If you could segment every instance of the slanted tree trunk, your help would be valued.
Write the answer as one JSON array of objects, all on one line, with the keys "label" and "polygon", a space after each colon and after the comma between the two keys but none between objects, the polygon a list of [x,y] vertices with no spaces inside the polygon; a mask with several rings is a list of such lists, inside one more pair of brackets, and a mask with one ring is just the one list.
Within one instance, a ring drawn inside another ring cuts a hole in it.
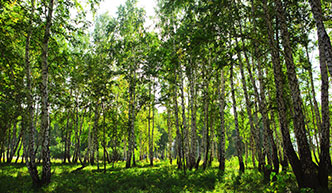
[{"label": "slanted tree trunk", "polygon": [[[279,162],[276,143],[275,142],[273,136],[273,132],[270,127],[270,123],[268,117],[268,111],[266,105],[265,84],[264,79],[263,70],[261,58],[259,54],[259,49],[258,51],[259,46],[256,38],[253,39],[254,49],[254,53],[253,53],[255,57],[257,62],[258,76],[260,92],[259,108],[262,116],[264,128],[264,141],[263,152],[265,151],[267,147],[267,152],[271,152],[272,150],[272,154],[271,156],[274,168],[273,169],[274,172],[277,173],[279,172]],[[254,33],[256,33],[256,21],[255,16],[256,8],[253,1],[252,2],[252,20],[254,27]],[[270,177],[270,170],[269,172],[267,168],[264,168],[264,173],[266,178],[269,179]],[[268,154],[268,161],[270,157]],[[270,145],[267,144],[272,144],[270,148]]]},{"label": "slanted tree trunk", "polygon": [[321,5],[321,1],[319,0],[309,0],[314,18],[316,23],[318,37],[318,41],[320,53],[320,59],[321,57],[325,58],[326,65],[330,74],[331,77],[332,75],[332,49],[331,42],[330,38],[325,29],[325,27],[323,21],[323,17]]},{"label": "slanted tree trunk", "polygon": [[330,127],[329,106],[328,91],[329,87],[328,80],[328,70],[332,77],[332,51],[331,42],[329,37],[327,33],[323,22],[323,18],[320,0],[309,0],[312,10],[313,15],[316,22],[317,31],[318,37],[319,53],[319,57],[321,74],[321,79],[322,83],[321,88],[321,105],[322,121],[320,135],[320,145],[321,151],[320,156],[319,171],[318,175],[320,184],[323,188],[328,189],[328,170],[331,169],[331,159],[329,151],[330,145]]},{"label": "slanted tree trunk", "polygon": [[7,163],[11,163],[12,160],[15,154],[19,144],[21,135],[21,131],[19,134],[19,136],[17,136],[17,121],[15,118],[13,126],[13,130],[11,139],[9,139],[10,141],[9,149],[7,150],[9,150],[8,153],[9,151],[7,158]]},{"label": "slanted tree trunk", "polygon": [[235,123],[236,141],[236,149],[237,155],[239,162],[239,166],[240,172],[244,173],[244,166],[242,154],[242,142],[240,136],[238,121],[237,109],[236,104],[235,93],[233,77],[233,64],[231,67],[231,73],[230,77],[231,81],[231,87],[232,99],[233,105],[234,119]]},{"label": "slanted tree trunk", "polygon": [[[274,71],[274,77],[275,81],[277,98],[278,106],[279,121],[283,139],[283,147],[290,163],[297,180],[299,187],[308,187],[307,183],[304,180],[304,176],[301,163],[295,151],[291,141],[290,136],[289,129],[287,124],[286,109],[284,98],[283,83],[282,85],[283,80],[283,76],[282,69],[280,64],[280,60],[279,51],[277,43],[274,39],[274,32],[272,26],[270,14],[268,10],[267,4],[266,0],[263,0],[264,18],[267,28],[269,40],[270,49],[271,49],[272,60]],[[278,8],[282,10],[282,7]]]},{"label": "slanted tree trunk", "polygon": [[[248,123],[253,125],[251,126],[250,124],[250,131],[252,136],[253,136],[255,147],[257,152],[258,160],[258,170],[261,171],[265,168],[265,161],[264,156],[265,158],[264,152],[262,152],[262,148],[263,146],[261,143],[262,139],[261,138],[261,132],[258,124],[255,127],[254,117],[257,122],[258,120],[257,112],[253,115],[251,115],[252,119],[252,123]],[[257,107],[257,103],[260,104],[260,99],[258,89],[256,85],[256,81],[253,75],[252,71],[252,67],[250,63],[248,55],[246,51],[243,52],[243,53],[245,57],[246,65],[249,75],[251,83],[254,89],[254,95],[256,100],[255,107]],[[239,22],[240,32],[242,35],[242,29],[241,22]],[[243,36],[241,36],[241,39],[243,46],[245,43]],[[254,6],[252,6],[252,11],[254,14]],[[252,104],[249,103],[250,107]],[[250,118],[249,116],[249,120],[250,122]]]},{"label": "slanted tree trunk", "polygon": [[308,68],[307,70],[309,75],[310,81],[311,92],[312,94],[313,104],[315,115],[317,126],[318,132],[321,132],[322,123],[320,114],[318,104],[316,98],[316,94],[315,90],[313,77],[312,70],[312,65],[310,61],[308,47],[307,43],[305,46],[307,59],[308,59],[308,64],[309,62]]},{"label": "slanted tree trunk", "polygon": [[[239,65],[241,74],[241,78],[244,94],[245,96],[246,108],[249,120],[251,136],[252,134],[254,141],[256,149],[258,152],[259,170],[260,170],[264,167],[263,160],[263,156],[261,150],[260,137],[259,133],[255,127],[252,113],[250,101],[248,93],[247,84],[245,78],[244,70],[242,60],[241,54],[238,50],[237,56],[238,54]],[[258,92],[256,87],[254,78],[253,78],[250,65],[249,66],[249,61],[247,57],[245,57],[248,65],[249,73],[251,81],[255,88],[255,90],[256,98],[259,99],[258,96]]]},{"label": "slanted tree trunk", "polygon": [[[22,130],[21,130],[17,138],[16,135],[17,134],[13,135],[14,138],[12,140],[11,150],[7,161],[9,163],[11,162],[19,146],[21,140],[22,134],[23,133]],[[13,132],[13,134],[16,133],[16,132],[17,131]],[[15,128],[13,131],[16,130]],[[18,153],[19,155],[19,152]]]},{"label": "slanted tree trunk", "polygon": [[[271,156],[274,168],[273,169],[273,170],[277,175],[279,171],[279,162],[276,144],[273,137],[273,131],[271,130],[269,121],[268,116],[268,111],[266,106],[265,85],[263,78],[264,78],[260,59],[258,57],[257,62],[258,66],[258,70],[260,93],[260,108],[263,121],[264,128],[264,132],[266,135],[266,141],[267,141],[271,144],[272,148],[267,148],[270,147],[267,142],[267,144],[263,145],[265,146],[267,145],[268,147],[266,147],[268,151],[272,150],[272,154]],[[270,175],[271,171],[267,168],[266,167],[264,172],[267,179],[270,179]],[[258,53],[257,46],[255,46],[255,51],[256,55]]]},{"label": "slanted tree trunk", "polygon": [[317,172],[315,164],[313,163],[310,149],[306,135],[305,124],[304,120],[305,120],[302,107],[303,106],[301,97],[300,92],[298,80],[296,74],[291,45],[290,44],[290,36],[288,30],[283,6],[281,1],[277,0],[276,3],[277,12],[277,16],[280,22],[280,26],[282,34],[282,44],[284,48],[285,60],[287,69],[288,81],[291,90],[293,111],[294,113],[294,130],[297,142],[301,164],[303,171],[303,178],[305,187],[316,188],[320,185],[316,174]]},{"label": "slanted tree trunk", "polygon": [[[309,133],[309,137],[311,148],[313,152],[313,155],[317,164],[319,163],[318,159],[316,155],[316,146],[313,141],[314,140],[313,137],[314,134],[317,129],[317,123],[315,119],[316,119],[316,117],[314,111],[314,106],[312,100],[312,96],[311,98],[310,90],[308,94],[310,105],[311,116],[313,124],[313,129],[312,127],[313,133],[311,133],[313,134]],[[309,84],[309,82],[307,87],[310,88]],[[308,129],[309,131],[310,133],[310,128]]]},{"label": "slanted tree trunk", "polygon": [[[21,141],[19,146],[17,150],[17,157],[16,157],[15,164],[17,164],[20,156],[20,151],[21,151],[22,145],[23,142]],[[21,136],[21,138],[24,138]],[[23,133],[23,131],[21,131]],[[19,140],[21,140],[20,138]],[[22,139],[23,140],[23,139]]]}]

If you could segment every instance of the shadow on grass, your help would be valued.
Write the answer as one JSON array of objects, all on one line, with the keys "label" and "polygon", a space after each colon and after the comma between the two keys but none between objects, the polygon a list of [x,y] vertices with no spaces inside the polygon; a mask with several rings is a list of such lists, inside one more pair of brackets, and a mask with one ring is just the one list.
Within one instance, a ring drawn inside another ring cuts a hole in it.
[{"label": "shadow on grass", "polygon": [[173,168],[158,168],[143,170],[139,168],[124,169],[112,168],[108,169],[106,173],[86,170],[82,170],[79,174],[69,174],[53,176],[53,183],[57,183],[54,190],[56,192],[143,192],[179,192],[187,190],[191,192],[206,191],[210,191],[214,189],[217,176],[216,172],[205,172],[198,175],[196,173],[192,172],[185,176],[183,175],[182,171],[173,170]]},{"label": "shadow on grass", "polygon": [[[105,174],[100,166],[100,171],[95,167],[89,166],[77,172],[73,173],[71,172],[82,165],[76,164],[70,164],[52,163],[52,180],[50,184],[40,189],[32,189],[32,182],[25,165],[21,164],[2,164],[0,167],[0,192],[179,192],[186,191],[193,192],[212,191],[215,187],[216,179],[221,176],[215,170],[197,171],[187,171],[187,175],[184,175],[182,170],[177,170],[175,166],[168,166],[161,163],[157,163],[152,167],[146,164],[137,165],[136,167],[127,169],[122,167],[111,167],[109,164]],[[42,166],[38,166],[39,171]]]},{"label": "shadow on grass", "polygon": [[[96,165],[88,166],[76,172],[72,172],[81,167],[81,164],[70,164],[52,163],[52,178],[50,184],[39,189],[32,189],[32,182],[28,172],[26,166],[21,164],[0,164],[0,192],[91,192],[184,192],[205,192],[209,191],[226,192],[294,192],[300,191],[296,187],[295,177],[289,173],[280,173],[276,182],[267,183],[263,183],[263,176],[255,169],[249,169],[240,175],[236,169],[229,167],[224,173],[213,167],[203,171],[202,169],[187,171],[186,175],[183,174],[183,170],[177,170],[175,165],[170,165],[165,162],[156,163],[152,168],[148,163],[141,162],[134,168],[126,169],[124,163],[120,162],[113,167],[109,163],[105,174],[102,165],[98,171]],[[37,170],[41,171],[41,166],[39,165]]]}]

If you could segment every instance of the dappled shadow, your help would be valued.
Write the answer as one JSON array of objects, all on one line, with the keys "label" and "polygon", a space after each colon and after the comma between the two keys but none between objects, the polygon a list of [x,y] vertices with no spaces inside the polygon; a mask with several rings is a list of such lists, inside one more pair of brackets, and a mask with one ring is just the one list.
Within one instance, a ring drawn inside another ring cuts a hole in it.
[{"label": "dappled shadow", "polygon": [[86,170],[81,170],[79,174],[66,174],[54,176],[52,180],[57,182],[56,186],[54,190],[56,192],[131,192],[137,192],[141,191],[152,192],[178,192],[187,190],[191,192],[204,191],[210,191],[214,189],[217,176],[217,173],[211,171],[202,173],[188,172],[188,175],[183,175],[182,171],[178,171],[171,168],[164,167],[152,169],[150,168],[143,170],[138,168],[126,169],[109,168],[105,174],[101,172],[97,172]]},{"label": "dappled shadow", "polygon": [[[255,169],[246,169],[244,174],[239,174],[239,171],[233,167],[226,167],[226,171],[222,172],[215,167],[212,167],[205,170],[202,169],[187,171],[185,176],[183,170],[177,170],[177,166],[166,163],[157,163],[151,167],[148,163],[142,162],[135,167],[126,169],[123,161],[113,166],[108,163],[106,173],[101,166],[98,171],[96,165],[92,166],[89,165],[79,170],[81,164],[62,164],[56,163],[52,165],[52,178],[50,184],[39,189],[32,189],[32,182],[27,170],[26,166],[19,164],[6,164],[0,165],[0,192],[97,192],[200,192],[215,191],[238,192],[263,192],[267,190],[279,192],[289,191],[294,192],[298,191],[295,178],[291,172],[284,173],[280,173],[275,182],[267,183],[263,183],[263,176]],[[37,171],[42,172],[40,164]],[[330,186],[332,184],[330,179]]]}]

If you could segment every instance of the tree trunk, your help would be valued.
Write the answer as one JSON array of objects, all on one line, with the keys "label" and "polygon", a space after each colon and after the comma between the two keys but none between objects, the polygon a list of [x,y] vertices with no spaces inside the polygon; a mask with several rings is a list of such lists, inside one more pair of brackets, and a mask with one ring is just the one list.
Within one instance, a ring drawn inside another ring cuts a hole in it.
[{"label": "tree trunk", "polygon": [[187,144],[187,140],[188,138],[187,129],[186,117],[185,108],[186,110],[185,103],[184,88],[183,81],[184,83],[184,78],[183,73],[184,72],[180,71],[180,79],[181,83],[180,85],[181,95],[182,113],[182,136],[181,140],[182,150],[182,154],[184,170],[184,173],[186,173],[186,162],[188,159],[189,153],[188,155],[189,147],[189,140]]},{"label": "tree trunk", "polygon": [[[253,118],[253,115],[251,115],[252,122],[250,124],[250,117],[248,111],[247,112],[249,117],[250,129],[251,135],[253,136],[255,147],[257,152],[258,160],[258,170],[261,171],[264,169],[265,165],[265,161],[264,157],[265,157],[264,153],[262,151],[262,147],[261,140],[262,142],[261,136],[261,132],[258,125],[255,126]],[[256,85],[256,81],[252,73],[252,69],[247,52],[244,51],[245,60],[247,65],[247,69],[249,74],[250,79],[254,89],[254,95],[256,100],[256,104],[255,104],[257,107],[257,103],[260,104],[260,99],[257,86]],[[242,35],[242,27],[240,21],[239,23],[240,28],[240,32]],[[257,112],[256,110],[255,117],[256,121],[258,121]],[[245,43],[243,37],[241,37],[242,44],[244,45]],[[252,6],[252,10],[254,14],[254,6]],[[249,104],[251,107],[250,101],[249,99]],[[247,107],[247,103],[246,101],[246,105]],[[255,22],[254,19],[253,22]],[[241,64],[240,64],[240,65],[244,66]],[[252,114],[251,111],[250,114]]]},{"label": "tree trunk", "polygon": [[135,69],[131,69],[133,75],[132,76],[130,82],[129,94],[130,96],[129,118],[128,135],[128,147],[126,164],[126,168],[130,168],[131,166],[131,162],[132,156],[134,149],[134,135],[135,127],[134,129],[135,117],[135,96],[136,78],[136,74]]},{"label": "tree trunk", "polygon": [[41,127],[43,132],[42,155],[43,162],[42,175],[42,179],[41,177],[42,184],[46,184],[50,183],[51,175],[51,171],[50,152],[49,148],[50,142],[50,128],[49,117],[48,84],[48,46],[50,35],[50,30],[52,23],[52,16],[53,12],[54,0],[50,0],[48,6],[48,13],[46,19],[46,23],[43,42],[42,47],[42,87],[41,91],[42,101],[42,108]]},{"label": "tree trunk", "polygon": [[270,14],[268,10],[267,4],[266,0],[263,0],[263,6],[265,15],[264,18],[267,26],[269,39],[269,43],[271,50],[273,67],[274,69],[274,76],[276,88],[276,92],[277,96],[279,120],[282,133],[283,141],[283,146],[288,159],[289,160],[298,183],[299,187],[308,187],[304,181],[304,178],[301,163],[295,151],[291,141],[290,136],[289,129],[287,124],[286,109],[284,98],[283,84],[283,76],[282,69],[280,63],[280,59],[278,47],[277,43],[274,39],[274,32],[272,26]]},{"label": "tree trunk", "polygon": [[171,116],[170,107],[166,107],[167,109],[167,119],[168,135],[168,154],[170,163],[172,166],[172,141],[173,143],[172,138],[172,128],[171,119],[170,114]]},{"label": "tree trunk", "polygon": [[7,163],[11,163],[12,160],[15,154],[19,144],[21,135],[21,131],[18,137],[17,136],[17,120],[15,119],[13,126],[13,130],[11,139],[10,139],[9,152],[8,156],[7,157]]},{"label": "tree trunk", "polygon": [[[20,151],[22,147],[22,143],[21,139],[19,139],[20,141],[19,146],[17,150],[17,156],[15,162],[15,164],[17,164],[20,156]],[[22,133],[24,132],[22,131],[21,131]],[[21,137],[23,138],[25,136]],[[22,140],[23,140],[24,139],[22,139]]]},{"label": "tree trunk", "polygon": [[190,70],[189,82],[190,90],[190,99],[191,119],[191,141],[190,158],[190,162],[189,169],[191,169],[194,167],[197,155],[197,140],[196,121],[196,111],[195,106],[194,104],[196,100],[195,89],[195,70],[192,64],[192,67],[188,70]]},{"label": "tree trunk", "polygon": [[320,135],[320,145],[321,151],[320,156],[319,171],[318,175],[320,184],[324,189],[328,189],[328,171],[331,164],[331,160],[329,151],[330,143],[330,127],[329,106],[328,91],[329,87],[328,80],[328,70],[332,77],[332,51],[331,42],[329,37],[325,29],[321,7],[321,0],[309,0],[312,10],[313,15],[316,22],[317,31],[318,37],[319,53],[319,57],[321,74],[321,82],[322,80],[321,89],[321,105],[322,121]]},{"label": "tree trunk", "polygon": [[293,59],[292,50],[290,43],[290,36],[287,27],[284,9],[280,0],[276,0],[277,16],[280,22],[280,26],[282,34],[282,42],[284,49],[285,58],[289,85],[291,90],[294,115],[294,130],[297,141],[298,149],[303,171],[303,178],[305,187],[316,188],[320,185],[316,174],[316,167],[312,160],[310,148],[307,140],[305,128],[305,118],[303,112],[302,106],[303,106],[301,97],[300,92],[298,80],[296,74],[295,67]]},{"label": "tree trunk", "polygon": [[[263,78],[264,78],[260,59],[256,56],[257,58],[258,70],[260,93],[260,109],[263,120],[264,130],[265,135],[266,133],[266,141],[270,141],[272,148],[272,155],[271,155],[274,168],[273,170],[277,175],[279,171],[279,161],[278,156],[277,149],[273,136],[273,131],[271,130],[269,121],[268,116],[268,111],[266,106],[265,85]],[[270,169],[266,168],[264,172],[266,176],[264,176],[268,179],[270,179],[270,175],[271,171],[267,171]],[[263,145],[266,146],[268,153],[271,150],[270,145],[266,143],[266,144]],[[257,46],[255,46],[255,54],[257,55],[258,53]]]},{"label": "tree trunk", "polygon": [[225,161],[226,157],[225,156],[226,152],[225,141],[225,119],[224,117],[225,101],[226,96],[225,95],[225,84],[224,71],[225,70],[221,69],[220,74],[221,79],[220,81],[220,85],[218,89],[219,99],[219,112],[220,120],[219,139],[219,144],[220,142],[219,148],[220,146],[219,153],[219,170],[224,171],[225,171]]},{"label": "tree trunk", "polygon": [[235,123],[236,141],[236,150],[239,162],[239,168],[241,173],[245,172],[244,171],[244,167],[242,154],[242,150],[241,145],[242,147],[242,142],[240,136],[238,121],[238,118],[236,105],[235,92],[233,78],[233,64],[231,67],[231,73],[230,77],[231,81],[231,87],[232,99],[233,105],[234,119]]},{"label": "tree trunk", "polygon": [[[153,94],[152,109],[152,125],[151,140],[151,157],[152,159],[151,166],[153,165],[154,151],[154,137],[155,121],[155,113],[154,109],[155,105],[155,89],[153,85]],[[154,81],[153,82],[154,84]]]},{"label": "tree trunk", "polygon": [[203,67],[203,73],[204,79],[203,86],[204,92],[203,90],[204,96],[204,123],[202,139],[203,147],[202,156],[203,154],[203,169],[205,170],[207,166],[208,157],[209,149],[209,108],[209,84],[207,74],[207,70],[205,64]]},{"label": "tree trunk", "polygon": [[331,42],[330,38],[325,29],[324,23],[323,22],[323,18],[321,5],[321,1],[319,0],[309,0],[314,18],[316,23],[318,37],[318,41],[320,53],[320,59],[321,57],[325,58],[326,65],[330,74],[331,77],[332,75],[332,49]]},{"label": "tree trunk", "polygon": [[[23,133],[22,130],[21,130],[18,137],[16,139],[16,133],[13,137],[15,136],[15,138],[13,138],[12,142],[11,149],[9,157],[10,158],[6,161],[10,161],[7,163],[10,163],[14,156],[19,146],[21,139]],[[18,153],[19,155],[19,152]]]},{"label": "tree trunk", "polygon": [[[238,50],[237,56],[238,54],[239,65],[241,74],[241,78],[244,94],[245,96],[246,108],[249,120],[250,128],[251,135],[253,136],[256,149],[258,152],[259,170],[261,170],[264,166],[263,160],[263,156],[261,150],[260,138],[256,128],[255,127],[252,113],[251,108],[251,106],[246,83],[243,65],[241,57],[241,54]],[[249,72],[250,78],[254,87],[256,87],[254,79],[251,72],[251,68],[250,65],[248,65]],[[259,100],[257,88],[255,90],[256,96],[256,100],[257,98],[259,102]],[[246,57],[247,64],[249,64],[249,62],[248,58]]]},{"label": "tree trunk", "polygon": [[[317,118],[314,111],[314,107],[312,97],[309,90],[310,86],[309,87],[309,82],[307,82],[308,94],[310,106],[310,109],[312,121],[313,126],[312,130],[309,128],[308,127],[309,134],[308,132],[310,143],[310,145],[313,152],[313,155],[317,164],[319,163],[319,162],[316,155],[316,149],[315,145],[313,141],[314,140],[313,137],[314,133],[316,132],[318,123],[316,122]],[[309,132],[312,131],[313,130],[312,134]],[[309,112],[308,113],[309,115]]]},{"label": "tree trunk", "polygon": [[[209,148],[210,156],[208,160],[208,166],[210,167],[212,164],[212,162],[214,158],[214,141],[215,135],[214,131],[215,131],[214,125],[215,117],[215,113],[214,113],[215,111],[212,106],[210,117],[210,134],[209,143],[211,148]],[[214,101],[211,101],[211,104],[214,104]]]},{"label": "tree trunk", "polygon": [[174,90],[174,95],[175,111],[176,129],[176,134],[177,152],[177,161],[178,169],[181,169],[182,167],[182,163],[181,146],[181,137],[179,125],[178,104],[177,97],[178,99],[177,92],[177,69],[175,69],[175,73]]},{"label": "tree trunk", "polygon": [[105,119],[106,121],[106,115],[105,110],[104,103],[102,103],[103,117],[103,157],[104,169],[104,173],[106,173],[106,124]]},{"label": "tree trunk", "polygon": [[[88,129],[88,145],[84,158],[84,162],[82,163],[86,164],[87,161],[90,162],[90,159],[89,159],[91,151],[91,128],[89,124]],[[89,108],[89,113],[88,117],[91,117],[91,105]]]},{"label": "tree trunk", "polygon": [[[70,148],[71,150],[71,139],[72,129],[73,121],[74,121],[72,117],[70,117],[69,117],[69,121],[70,119],[71,118],[71,121],[69,123],[68,128],[66,132],[66,153],[65,155],[69,163],[71,163]],[[70,116],[73,116],[72,113]]]},{"label": "tree trunk", "polygon": [[91,146],[90,163],[93,165],[95,161],[95,152],[96,154],[96,161],[98,161],[97,156],[98,158],[98,136],[99,118],[100,118],[99,111],[99,101],[97,101],[95,105],[94,121],[93,130],[92,128],[93,133],[91,135]]},{"label": "tree trunk", "polygon": [[86,109],[84,109],[83,115],[82,115],[80,127],[79,132],[77,144],[76,150],[77,148],[77,156],[81,163],[82,164],[83,164],[81,158],[80,146],[81,142],[80,142],[82,131],[82,129],[86,113]]},{"label": "tree trunk", "polygon": [[151,79],[150,77],[149,90],[149,107],[148,124],[148,133],[149,149],[149,154],[150,166],[153,166],[153,149],[151,133],[151,105],[152,107],[151,102],[152,97],[151,91],[152,87],[151,89]]},{"label": "tree trunk", "polygon": [[305,46],[306,51],[306,55],[308,60],[309,65],[308,66],[308,72],[310,80],[311,91],[312,95],[315,115],[318,131],[319,132],[321,132],[322,123],[320,114],[318,104],[316,98],[316,94],[315,90],[313,77],[312,70],[312,65],[310,61],[308,47],[307,43]]},{"label": "tree trunk", "polygon": [[[33,122],[34,116],[33,102],[32,89],[31,77],[30,54],[30,41],[32,33],[32,21],[35,8],[34,5],[35,1],[31,0],[31,7],[32,5],[29,21],[29,26],[27,34],[25,52],[25,64],[26,70],[27,86],[26,84],[27,90],[27,103],[28,115],[27,115],[25,120],[27,125],[26,129],[27,129],[27,142],[24,146],[24,150],[27,145],[27,151],[25,156],[26,162],[27,167],[30,175],[35,186],[41,183],[40,182],[40,181],[35,161],[35,153],[34,148],[35,140],[34,135],[35,137],[34,131],[35,131]],[[3,148],[3,143],[2,145],[2,150]]]},{"label": "tree trunk", "polygon": [[75,131],[75,148],[73,158],[73,163],[77,163],[78,157],[79,148],[78,144],[79,132],[79,120],[78,103],[78,97],[76,97],[76,101],[75,112],[74,110],[76,118],[75,119],[75,127],[74,125]]}]

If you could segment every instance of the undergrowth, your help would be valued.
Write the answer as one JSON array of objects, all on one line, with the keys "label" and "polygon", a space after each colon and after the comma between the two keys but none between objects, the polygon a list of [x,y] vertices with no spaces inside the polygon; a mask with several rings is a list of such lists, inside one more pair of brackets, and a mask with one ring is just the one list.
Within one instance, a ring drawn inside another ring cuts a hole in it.
[{"label": "undergrowth", "polygon": [[[171,165],[166,161],[157,162],[154,167],[150,167],[146,161],[137,162],[137,166],[129,169],[125,169],[125,162],[119,162],[114,165],[107,165],[106,173],[103,172],[102,167],[98,170],[96,165],[92,166],[88,166],[81,170],[72,172],[82,166],[78,164],[72,164],[52,163],[52,180],[50,184],[39,189],[32,189],[32,182],[25,165],[20,164],[0,165],[0,192],[6,192],[10,193],[15,192],[136,192],[156,192],[160,193],[165,192],[248,192],[314,192],[309,189],[298,189],[296,183],[294,175],[290,172],[282,172],[276,176],[276,181],[264,182],[262,174],[255,169],[247,167],[244,174],[239,174],[238,167],[236,159],[232,159],[226,163],[226,171],[221,173],[218,169],[217,162],[213,162],[211,167],[205,170],[199,169],[197,170],[187,171],[185,175],[183,170],[177,170],[175,165]],[[38,170],[41,171],[41,166],[38,166]],[[274,174],[271,174],[271,180]]]}]

